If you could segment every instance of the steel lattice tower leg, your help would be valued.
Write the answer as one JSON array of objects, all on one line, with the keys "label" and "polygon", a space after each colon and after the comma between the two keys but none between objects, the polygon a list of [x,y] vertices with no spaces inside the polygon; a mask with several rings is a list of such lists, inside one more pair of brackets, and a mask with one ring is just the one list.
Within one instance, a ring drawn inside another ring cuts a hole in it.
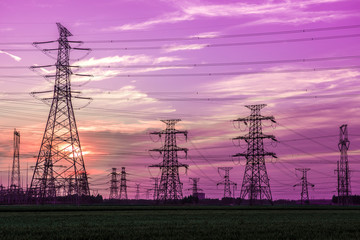
[{"label": "steel lattice tower leg", "polygon": [[345,205],[350,204],[351,187],[350,186],[350,173],[349,168],[348,157],[347,152],[349,148],[350,142],[348,139],[348,134],[347,125],[345,124],[340,127],[340,137],[338,147],[341,155],[340,157],[340,161],[338,161],[338,167],[337,171],[338,175],[338,203],[341,205]]},{"label": "steel lattice tower leg", "polygon": [[225,174],[224,175],[224,180],[222,181],[217,183],[217,186],[222,185],[224,185],[224,193],[223,198],[231,198],[235,197],[232,195],[231,189],[231,185],[232,187],[233,185],[234,191],[237,185],[236,183],[230,180],[229,173],[231,169],[234,169],[231,167],[220,167],[219,166],[218,171],[220,175],[220,170],[224,170]]},{"label": "steel lattice tower leg", "polygon": [[[58,40],[58,55],[56,65],[56,71],[52,102],[40,149],[34,171],[29,191],[29,195],[42,201],[54,199],[59,195],[68,195],[71,191],[78,197],[84,195],[90,195],[89,185],[80,143],[72,102],[72,95],[70,77],[72,73],[69,63],[69,58],[71,46],[69,44],[68,37],[72,35],[66,28],[59,23],[57,23],[60,36]],[[69,186],[73,185],[73,189],[63,190],[66,183],[71,183]]]},{"label": "steel lattice tower leg", "polygon": [[260,113],[261,109],[265,107],[265,103],[260,105],[247,105],[246,107],[251,110],[250,116],[234,120],[234,121],[243,122],[249,127],[249,132],[247,135],[238,137],[233,139],[245,140],[248,146],[246,152],[233,155],[235,157],[241,156],[246,158],[246,166],[241,189],[240,198],[244,200],[247,196],[251,205],[255,203],[255,200],[260,200],[260,204],[265,199],[272,203],[272,197],[269,180],[265,163],[265,156],[269,156],[276,157],[276,154],[271,152],[266,152],[264,149],[263,139],[269,138],[276,141],[275,136],[271,135],[262,134],[262,120],[269,120],[276,123],[273,116],[262,116]]},{"label": "steel lattice tower leg", "polygon": [[120,199],[123,200],[128,200],[127,189],[127,183],[125,167],[122,167],[121,175],[120,192]]},{"label": "steel lattice tower leg", "polygon": [[188,168],[188,165],[179,163],[177,151],[183,151],[187,154],[188,149],[178,147],[176,143],[176,134],[184,134],[187,138],[187,131],[180,131],[175,129],[175,124],[182,120],[178,119],[172,119],[170,120],[160,120],[166,124],[166,129],[162,131],[158,132],[152,132],[151,134],[159,135],[159,137],[165,134],[165,141],[163,147],[159,149],[154,149],[149,151],[156,151],[163,155],[163,162],[155,165],[151,165],[150,167],[157,167],[161,169],[161,176],[160,183],[158,191],[158,200],[165,201],[171,200],[173,201],[178,200],[183,198],[182,189],[182,184],[180,180],[179,173],[179,167],[183,167]]},{"label": "steel lattice tower leg", "polygon": [[192,180],[192,188],[191,188],[187,190],[192,190],[192,196],[196,198],[198,198],[198,194],[201,190],[202,192],[202,189],[198,188],[198,185],[200,178],[189,178],[189,180]]},{"label": "steel lattice tower leg", "polygon": [[314,187],[315,185],[307,181],[307,172],[311,169],[309,168],[296,168],[295,170],[302,172],[302,176],[301,180],[303,180],[299,183],[292,186],[294,187],[298,186],[302,186],[301,199],[301,204],[309,204],[309,199],[308,186]]},{"label": "steel lattice tower leg", "polygon": [[112,168],[110,184],[111,184],[110,188],[110,192],[109,199],[118,199],[119,197],[119,190],[117,177],[118,173],[116,172],[116,168]]},{"label": "steel lattice tower leg", "polygon": [[20,190],[21,185],[20,178],[20,163],[19,159],[20,143],[20,132],[15,130],[14,128],[13,150],[14,150],[13,155],[13,162],[11,176],[11,180],[10,189],[11,191]]}]

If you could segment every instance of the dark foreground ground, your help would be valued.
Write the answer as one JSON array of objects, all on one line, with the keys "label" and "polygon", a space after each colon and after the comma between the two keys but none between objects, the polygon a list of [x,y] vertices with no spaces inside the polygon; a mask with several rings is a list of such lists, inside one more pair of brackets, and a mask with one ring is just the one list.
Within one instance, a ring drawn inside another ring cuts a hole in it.
[{"label": "dark foreground ground", "polygon": [[82,206],[78,207],[66,206],[0,206],[0,239],[127,239],[253,239],[360,239],[360,207],[354,207],[342,208],[334,206],[282,207],[277,206],[259,207],[222,207],[196,206],[192,207],[180,206],[164,207],[118,206]]}]

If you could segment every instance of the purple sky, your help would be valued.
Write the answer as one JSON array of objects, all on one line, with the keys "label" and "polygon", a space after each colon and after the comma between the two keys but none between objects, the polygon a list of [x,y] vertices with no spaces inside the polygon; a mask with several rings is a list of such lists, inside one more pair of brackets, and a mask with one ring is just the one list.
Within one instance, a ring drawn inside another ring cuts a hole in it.
[{"label": "purple sky", "polygon": [[[264,121],[264,133],[276,135],[279,142],[275,147],[265,141],[266,150],[276,152],[279,158],[273,162],[269,159],[267,167],[274,199],[286,198],[299,199],[301,188],[294,189],[292,185],[300,181],[300,175],[295,175],[295,167],[309,167],[308,179],[316,187],[310,191],[310,198],[329,198],[335,193],[337,179],[334,171],[339,155],[337,145],[340,125],[348,123],[350,145],[349,158],[353,194],[360,194],[360,171],[358,162],[360,146],[359,99],[358,88],[360,48],[359,43],[360,27],[330,29],[339,26],[354,26],[360,23],[360,2],[356,0],[246,1],[128,1],[18,1],[2,0],[0,4],[0,80],[1,84],[0,139],[0,174],[2,183],[7,186],[8,170],[12,160],[12,133],[14,127],[21,131],[21,166],[25,186],[26,166],[34,166],[50,107],[31,96],[28,92],[52,89],[52,84],[30,70],[28,66],[54,64],[55,60],[48,57],[30,44],[36,41],[57,40],[58,34],[55,22],[61,22],[74,36],[69,39],[85,41],[83,47],[93,48],[93,52],[78,62],[81,53],[72,52],[73,65],[88,66],[78,72],[95,75],[86,85],[87,78],[72,77],[73,88],[94,99],[90,105],[75,112],[86,165],[90,178],[90,188],[108,197],[111,167],[126,167],[129,174],[129,197],[135,197],[135,183],[141,183],[142,198],[153,183],[148,178],[160,175],[157,169],[147,169],[148,165],[159,163],[161,159],[152,159],[146,150],[161,147],[161,142],[151,142],[148,132],[162,129],[166,126],[159,119],[182,118],[177,128],[189,131],[189,141],[179,138],[178,146],[189,148],[189,159],[179,159],[190,166],[188,174],[180,170],[185,196],[190,194],[189,177],[200,177],[199,187],[210,197],[222,198],[222,188],[216,189],[216,182],[221,180],[216,167],[226,166],[233,167],[229,176],[240,186],[236,192],[238,197],[244,171],[244,161],[231,160],[231,155],[245,150],[233,145],[231,138],[247,133],[234,128],[230,120],[247,116],[250,112],[243,105],[267,103],[262,115],[273,115],[279,124],[274,128]],[[255,36],[244,36],[245,34],[314,29],[324,30],[282,34],[259,34]],[[195,66],[192,64],[236,63],[258,62],[249,64],[212,66]],[[86,101],[74,100],[74,108],[85,105]],[[140,41],[136,40],[172,38],[167,41]],[[197,73],[223,73],[209,76],[196,76]],[[235,72],[256,72],[259,74],[224,74]],[[110,44],[109,40],[134,40]],[[49,68],[40,70],[43,75],[54,70]],[[323,69],[323,71],[296,71],[302,69]],[[274,61],[267,64],[259,64],[258,61]],[[190,76],[173,76],[173,74],[190,74]],[[306,61],[278,61],[301,59]],[[6,66],[20,67],[6,70]],[[128,66],[119,69],[114,66]]]}]

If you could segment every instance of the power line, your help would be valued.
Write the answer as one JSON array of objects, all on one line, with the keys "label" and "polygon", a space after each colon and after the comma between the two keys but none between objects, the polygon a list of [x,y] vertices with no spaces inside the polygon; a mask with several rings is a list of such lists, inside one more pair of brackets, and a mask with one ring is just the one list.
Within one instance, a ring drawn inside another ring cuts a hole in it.
[{"label": "power line", "polygon": [[[70,67],[74,67],[82,69],[95,68],[144,68],[155,67],[157,68],[166,67],[218,67],[229,66],[248,65],[276,64],[277,63],[295,63],[302,62],[300,63],[311,62],[328,61],[350,59],[355,59],[360,58],[360,55],[352,55],[350,56],[327,57],[313,58],[305,58],[291,59],[269,60],[256,61],[238,62],[234,62],[200,63],[178,64],[159,64],[137,65],[86,65],[80,66],[82,65],[68,66]],[[0,69],[21,69],[23,68],[28,69],[28,66],[0,66]],[[37,68],[44,67],[52,67],[56,65],[47,65],[45,66],[36,66]]]},{"label": "power line", "polygon": [[[167,74],[115,74],[112,76],[105,76],[108,77],[117,77],[121,78],[126,77],[126,78],[133,77],[189,77],[193,76],[200,77],[226,76],[244,75],[267,74],[291,73],[302,72],[309,72],[330,71],[337,70],[352,69],[356,69],[360,68],[360,65],[354,65],[352,66],[340,66],[330,67],[316,68],[298,69],[294,69],[274,71],[250,71],[230,72],[226,72],[204,73],[189,73]],[[31,75],[0,75],[0,78],[33,78],[37,76]],[[100,77],[104,75],[98,75],[93,77]]]},{"label": "power line", "polygon": [[[288,39],[282,39],[272,40],[260,41],[238,42],[231,43],[211,44],[199,44],[198,49],[206,48],[221,47],[231,47],[238,46],[257,45],[267,44],[288,43],[303,42],[312,41],[331,40],[336,39],[351,38],[360,37],[360,34],[349,34],[345,35],[338,35],[319,37],[296,38]],[[182,46],[172,45],[167,45],[165,46],[159,46],[137,47],[131,47],[109,48],[91,48],[91,50],[100,51],[106,51],[121,50],[125,51],[132,50],[148,50],[165,49],[169,49],[177,52],[176,48]],[[35,49],[0,49],[1,51],[12,52],[27,52],[38,51]],[[59,50],[55,48],[53,49],[44,49],[41,51],[45,52],[57,51]],[[77,49],[76,47],[72,49]]]},{"label": "power line", "polygon": [[[88,43],[116,43],[139,42],[153,42],[176,41],[188,41],[210,39],[236,38],[243,37],[269,36],[272,35],[283,35],[290,34],[305,33],[318,32],[340,30],[353,29],[360,28],[360,25],[343,25],[341,26],[330,27],[316,28],[301,29],[293,30],[275,31],[259,32],[252,33],[234,34],[225,35],[209,36],[204,36],[182,37],[175,37],[153,38],[148,38],[126,39],[119,39],[101,40],[85,41]],[[32,44],[27,42],[0,42],[0,45],[17,45]]]}]

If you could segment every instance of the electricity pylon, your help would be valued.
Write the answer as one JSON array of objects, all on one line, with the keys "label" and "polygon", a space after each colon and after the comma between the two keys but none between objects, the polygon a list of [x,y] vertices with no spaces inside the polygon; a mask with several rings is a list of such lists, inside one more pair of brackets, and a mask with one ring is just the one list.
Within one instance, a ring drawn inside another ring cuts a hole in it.
[{"label": "electricity pylon", "polygon": [[150,198],[150,192],[154,189],[146,189],[146,200],[149,200]]},{"label": "electricity pylon", "polygon": [[154,190],[153,196],[153,200],[158,200],[158,192],[159,178],[157,177],[152,177],[154,178],[150,178],[154,180],[154,185],[153,192]]},{"label": "electricity pylon", "polygon": [[190,190],[192,190],[192,195],[193,197],[198,198],[198,195],[199,191],[202,191],[202,189],[198,188],[198,183],[200,179],[201,178],[189,178],[189,180],[192,180],[192,188],[187,189]]},{"label": "electricity pylon", "polygon": [[15,129],[14,130],[13,149],[13,163],[12,168],[11,179],[10,190],[12,191],[16,190],[20,190],[21,185],[20,178],[20,163],[19,159],[20,143],[20,132]]},{"label": "electricity pylon", "polygon": [[350,173],[347,152],[349,148],[350,142],[348,139],[348,135],[347,124],[345,124],[340,127],[340,137],[338,145],[339,150],[341,155],[340,154],[340,159],[337,163],[338,185],[338,204],[342,205],[346,205],[350,204],[351,189],[350,180]]},{"label": "electricity pylon", "polygon": [[122,167],[121,175],[120,190],[120,199],[123,200],[128,200],[127,189],[127,183],[125,167]]},{"label": "electricity pylon", "polygon": [[292,186],[294,187],[298,186],[302,186],[301,199],[301,204],[309,204],[309,199],[308,186],[314,187],[315,185],[307,181],[307,172],[311,169],[309,168],[295,168],[296,171],[298,171],[302,172],[302,176],[301,180],[303,180],[299,183]]},{"label": "electricity pylon", "polygon": [[272,203],[272,197],[269,180],[266,168],[265,161],[265,156],[271,156],[276,158],[276,154],[272,152],[266,152],[264,149],[263,139],[271,139],[276,142],[275,136],[271,135],[262,134],[262,120],[269,120],[276,124],[273,116],[262,116],[259,111],[267,105],[261,104],[259,105],[247,105],[246,107],[251,110],[250,116],[243,118],[239,118],[233,121],[242,122],[249,127],[249,133],[244,136],[240,136],[233,139],[243,140],[248,144],[246,152],[233,155],[233,157],[237,157],[241,156],[246,158],[246,165],[240,195],[240,199],[245,199],[247,195],[251,206],[258,199],[261,203],[264,198]]},{"label": "electricity pylon", "polygon": [[[60,38],[56,41],[49,41],[58,43],[58,49],[44,49],[44,52],[55,50],[58,52],[56,67],[56,72],[54,76],[49,75],[45,77],[54,77],[55,81],[51,106],[41,145],[37,159],[28,195],[42,201],[53,199],[60,195],[67,196],[74,193],[77,197],[90,194],[88,179],[82,152],[72,102],[72,94],[70,78],[72,74],[71,67],[69,63],[70,50],[89,50],[89,49],[72,48],[69,44],[75,41],[69,41],[67,38],[73,35],[63,26],[57,22]],[[35,45],[50,42],[36,42]],[[67,187],[67,183],[72,183]]]},{"label": "electricity pylon", "polygon": [[[217,187],[219,185],[224,185],[224,193],[223,198],[234,198],[235,193],[235,189],[237,185],[236,183],[230,180],[229,175],[229,171],[234,168],[231,167],[218,167],[218,172],[221,177],[220,170],[224,170],[225,174],[224,175],[224,180],[217,183]],[[233,186],[233,196],[231,190],[231,186]]]},{"label": "electricity pylon", "polygon": [[136,192],[135,199],[138,200],[140,199],[140,184],[136,183]]},{"label": "electricity pylon", "polygon": [[150,134],[158,135],[160,137],[165,134],[165,141],[163,147],[158,149],[149,150],[158,152],[163,155],[163,159],[162,163],[154,165],[148,167],[157,167],[161,169],[161,175],[160,184],[158,190],[158,200],[166,202],[170,200],[173,201],[178,200],[183,198],[182,188],[182,184],[180,180],[179,173],[179,167],[183,167],[188,168],[188,164],[183,164],[178,162],[178,151],[183,151],[187,154],[188,149],[178,147],[176,143],[176,134],[184,134],[187,138],[187,131],[180,131],[175,129],[175,124],[182,120],[178,119],[173,119],[169,120],[160,120],[166,124],[166,129],[162,131],[156,132],[151,132]]},{"label": "electricity pylon", "polygon": [[116,172],[116,168],[112,168],[110,184],[110,192],[109,199],[118,199],[119,197],[119,189],[118,184],[117,175],[120,175]]}]

